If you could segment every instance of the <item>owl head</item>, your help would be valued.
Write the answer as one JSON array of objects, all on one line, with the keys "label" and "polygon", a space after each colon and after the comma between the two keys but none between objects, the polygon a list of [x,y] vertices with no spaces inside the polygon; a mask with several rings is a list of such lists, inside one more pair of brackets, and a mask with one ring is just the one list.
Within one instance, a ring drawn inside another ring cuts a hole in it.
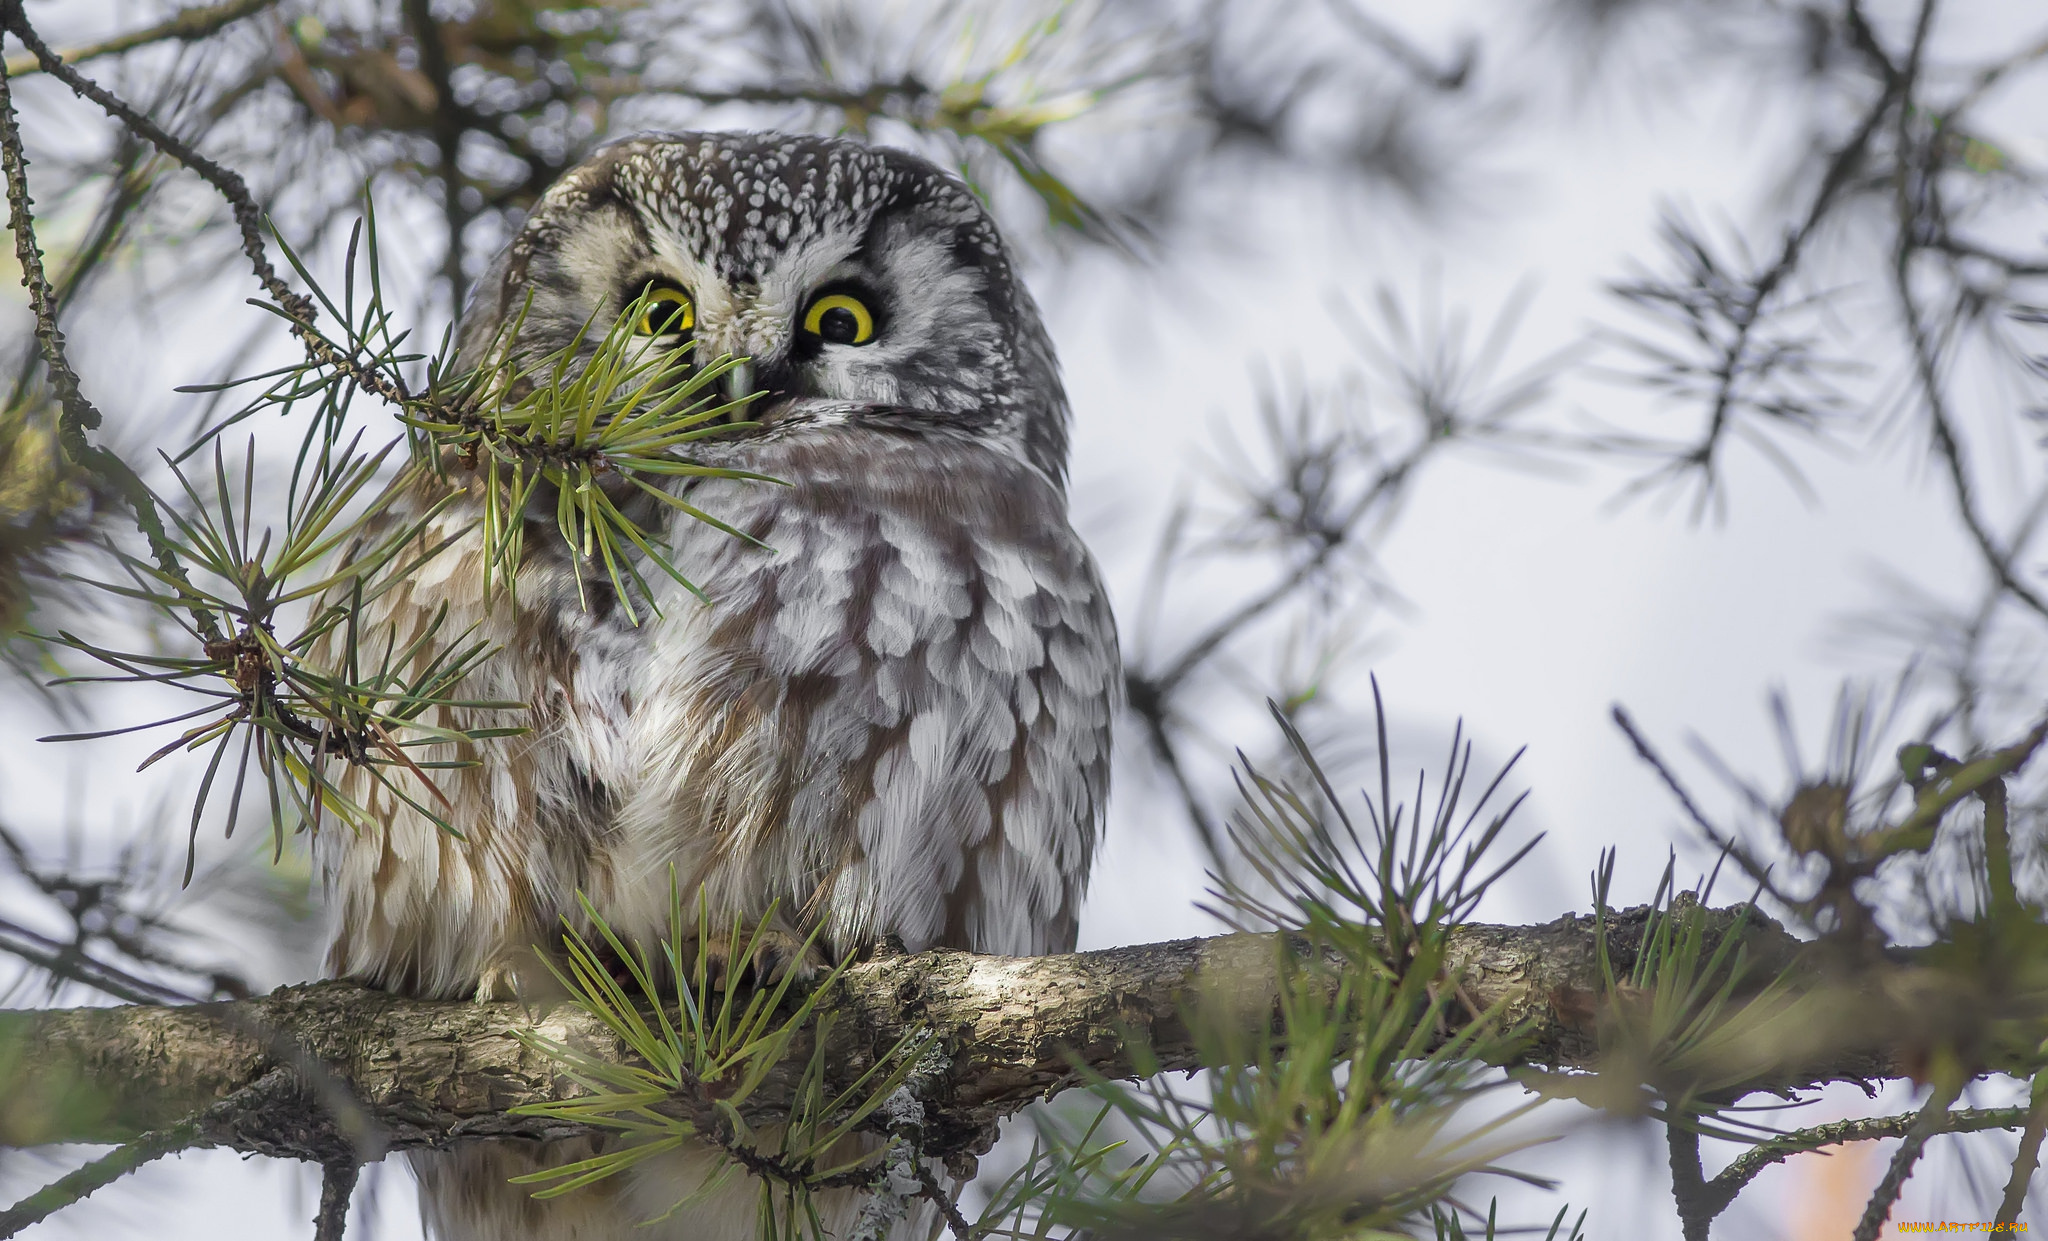
[{"label": "owl head", "polygon": [[732,385],[758,395],[747,416],[762,425],[748,434],[790,436],[832,424],[877,417],[903,433],[973,437],[1032,465],[1057,487],[1065,478],[1068,408],[1049,339],[987,210],[959,180],[913,154],[841,139],[767,133],[692,133],[636,137],[606,146],[552,185],[479,286],[458,330],[458,364],[475,365],[494,341],[535,358],[570,345],[592,324],[610,325],[644,296],[652,299],[632,327],[653,349],[685,349],[703,363],[725,355],[748,358]]}]

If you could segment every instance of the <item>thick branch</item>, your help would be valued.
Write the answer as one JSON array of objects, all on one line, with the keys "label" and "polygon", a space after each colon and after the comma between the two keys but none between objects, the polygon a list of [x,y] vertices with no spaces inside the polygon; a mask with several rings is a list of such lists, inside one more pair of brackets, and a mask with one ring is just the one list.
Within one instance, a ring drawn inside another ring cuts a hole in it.
[{"label": "thick branch", "polygon": [[[505,1114],[514,1105],[567,1097],[575,1088],[517,1036],[530,1031],[616,1060],[621,1049],[597,1023],[576,1007],[414,1001],[336,981],[289,987],[253,1000],[179,1007],[118,1007],[0,1013],[0,1077],[0,1146],[23,1146],[65,1141],[117,1141],[169,1126],[277,1069],[284,1047],[349,1084],[388,1148],[437,1147],[468,1136],[566,1136],[562,1123]],[[972,1148],[991,1121],[1087,1079],[1080,1067],[1112,1077],[1131,1075],[1134,1049],[1145,1048],[1163,1070],[1200,1067],[1189,1014],[1270,1030],[1281,946],[1272,936],[1235,935],[1040,958],[1007,958],[948,951],[871,960],[842,975],[827,1062],[848,1074],[862,1071],[908,1030],[931,1030],[948,1054],[950,1068],[931,1088],[927,1154]],[[1581,916],[1538,927],[1468,926],[1455,931],[1450,963],[1474,1012],[1494,1007],[1527,1030],[1521,1062],[1589,1069],[1599,1056],[1598,1024],[1605,1009],[1592,920]],[[1748,1026],[1767,1044],[1738,1048],[1758,1087],[1777,1088],[1896,1075],[1914,1047],[1941,1035],[1892,1011],[1882,1020],[1854,1000],[1869,988]],[[308,1139],[311,1106],[301,1097],[212,1134],[215,1145],[326,1160],[333,1144]],[[1766,921],[1744,930],[1745,952],[1763,980],[1788,967],[1808,979],[1807,994],[1829,984],[1799,961],[1799,942]],[[1619,970],[1626,970],[1642,931],[1641,910],[1610,917],[1610,944]],[[811,1051],[801,1045],[791,1051],[790,1080],[773,1080],[754,1095],[754,1110],[773,1117]],[[1931,994],[1939,978],[1917,978],[1910,1011],[1938,1012],[1958,1005]],[[1726,928],[1731,913],[1708,914]]]}]

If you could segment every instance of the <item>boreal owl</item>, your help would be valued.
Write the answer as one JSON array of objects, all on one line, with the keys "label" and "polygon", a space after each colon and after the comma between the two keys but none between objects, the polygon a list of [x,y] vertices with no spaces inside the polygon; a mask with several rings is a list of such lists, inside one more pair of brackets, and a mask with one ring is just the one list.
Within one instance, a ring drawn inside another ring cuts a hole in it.
[{"label": "boreal owl", "polygon": [[[622,606],[605,571],[563,544],[550,502],[532,503],[515,590],[486,594],[476,504],[467,496],[434,518],[422,541],[454,543],[362,609],[361,628],[406,643],[440,620],[442,634],[474,632],[500,649],[467,679],[465,697],[529,703],[526,735],[439,755],[475,760],[438,780],[452,833],[363,777],[348,787],[374,825],[320,833],[335,925],[331,972],[424,998],[531,994],[530,949],[557,939],[581,892],[619,934],[650,940],[668,931],[673,883],[722,930],[783,910],[790,944],[817,930],[824,955],[836,958],[893,937],[911,952],[939,945],[1007,955],[1069,951],[1107,796],[1110,726],[1121,679],[1113,620],[1095,566],[1066,518],[1067,404],[1048,337],[987,210],[961,182],[918,157],[851,141],[769,134],[679,134],[610,144],[551,187],[480,284],[457,330],[457,367],[479,366],[497,348],[539,358],[653,297],[634,329],[650,348],[751,359],[731,386],[756,392],[748,426],[691,446],[691,458],[778,481],[695,477],[673,484],[689,503],[745,533],[745,540],[681,513],[659,518],[672,563],[704,592],[701,602],[656,573],[658,613]],[[750,1238],[758,1225],[746,1176],[648,1229],[635,1228],[694,1190],[715,1163],[704,1153],[680,1155],[545,1203],[506,1177],[591,1153],[586,1144],[482,1144],[416,1159],[428,1225],[441,1239]],[[419,513],[465,479],[458,467],[447,482],[411,482],[393,511]],[[858,1197],[846,1190],[820,1198],[828,1231],[848,1228]]]}]

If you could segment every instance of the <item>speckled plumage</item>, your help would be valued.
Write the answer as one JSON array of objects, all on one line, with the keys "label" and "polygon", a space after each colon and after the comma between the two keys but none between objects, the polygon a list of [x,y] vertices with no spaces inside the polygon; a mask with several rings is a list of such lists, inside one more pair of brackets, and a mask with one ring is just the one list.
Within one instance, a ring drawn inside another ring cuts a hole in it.
[{"label": "speckled plumage", "polygon": [[[659,616],[636,627],[605,593],[603,570],[572,560],[549,529],[529,536],[515,603],[485,604],[474,533],[365,610],[404,641],[445,605],[449,633],[472,626],[504,648],[472,677],[472,693],[532,703],[532,734],[484,749],[443,781],[460,840],[362,783],[377,829],[322,834],[336,924],[331,969],[424,996],[515,994],[531,976],[524,952],[550,939],[582,890],[616,929],[645,937],[666,929],[672,870],[722,925],[750,924],[778,901],[799,933],[821,926],[829,954],[852,952],[893,934],[913,951],[939,945],[1018,954],[1069,950],[1107,795],[1110,722],[1120,681],[1113,622],[1093,563],[1065,517],[1066,405],[1049,342],[986,211],[960,183],[916,157],[846,141],[765,134],[636,138],[607,148],[553,187],[481,285],[458,334],[464,362],[476,362],[510,311],[525,310],[517,346],[537,354],[569,342],[587,320],[616,317],[650,279],[672,280],[695,299],[697,355],[754,358],[760,428],[697,445],[693,457],[784,481],[690,480],[688,499],[767,545],[758,547],[683,515],[665,519],[675,564],[706,591],[708,604],[666,587]],[[580,1153],[505,1145],[419,1159],[426,1214],[444,1241],[490,1238],[740,1238],[754,1235],[752,1187],[743,1180],[649,1230],[634,1227],[692,1189],[711,1164],[694,1153],[548,1204],[535,1203],[504,1177]],[[857,287],[877,304],[872,342],[834,345],[796,331],[805,303],[824,287]],[[845,1193],[824,1204],[828,1226],[845,1226],[855,1201]],[[473,517],[458,504],[427,537],[458,533]]]}]

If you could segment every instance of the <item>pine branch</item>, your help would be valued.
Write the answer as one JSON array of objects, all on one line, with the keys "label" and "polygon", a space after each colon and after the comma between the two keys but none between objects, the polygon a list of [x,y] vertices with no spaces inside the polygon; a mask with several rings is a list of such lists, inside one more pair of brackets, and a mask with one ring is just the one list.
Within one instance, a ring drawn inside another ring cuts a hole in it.
[{"label": "pine branch", "polygon": [[2018,1149],[2011,1167],[2011,1172],[1995,1222],[2009,1227],[2017,1221],[2040,1163],[2040,1153],[2044,1138],[2048,1133],[2048,1069],[2036,1074],[2032,1091],[2032,1103],[2025,1115]]},{"label": "pine branch", "polygon": [[1960,1091],[1961,1081],[1938,1082],[1926,1102],[1907,1128],[1900,1145],[1893,1153],[1885,1175],[1872,1195],[1853,1235],[1853,1241],[1876,1241],[1925,1146],[1929,1138],[1948,1129],[1950,1108]]},{"label": "pine branch", "polygon": [[276,1069],[248,1086],[160,1130],[147,1132],[62,1178],[0,1213],[0,1239],[8,1238],[146,1164],[164,1156],[205,1143],[210,1126],[235,1117],[247,1109],[274,1101],[290,1083],[288,1072]]},{"label": "pine branch", "polygon": [[[1795,1155],[1846,1143],[1904,1138],[1923,1122],[1920,1114],[1855,1118],[1790,1132],[1768,1139],[1740,1155],[1709,1181],[1700,1171],[1698,1130],[1684,1125],[1671,1125],[1670,1134],[1675,1195],[1687,1238],[1706,1238],[1708,1228],[1759,1173]],[[2028,1110],[2023,1108],[1950,1110],[1928,1134],[1958,1134],[2019,1128],[2028,1122]]]},{"label": "pine branch", "polygon": [[320,1206],[315,1219],[316,1228],[315,1241],[343,1241],[351,1199],[359,1176],[359,1164],[352,1158],[329,1160],[324,1169]]},{"label": "pine branch", "polygon": [[41,39],[22,11],[21,0],[8,0],[4,11],[7,26],[36,57],[43,71],[60,80],[82,98],[92,102],[131,133],[144,140],[202,178],[229,202],[244,252],[258,280],[275,303],[300,322],[311,323],[313,305],[308,298],[289,289],[270,262],[262,238],[262,215],[245,181],[236,173],[199,152],[193,145],[170,134],[131,105],[77,72]]},{"label": "pine branch", "polygon": [[[345,1082],[393,1149],[436,1148],[467,1137],[564,1137],[585,1129],[557,1119],[507,1115],[512,1108],[581,1094],[525,1036],[619,1059],[619,1042],[581,1008],[409,1000],[338,981],[285,988],[256,1000],[178,1007],[118,1007],[0,1013],[0,1074],[17,1078],[0,1088],[0,1146],[123,1140],[167,1125],[271,1072],[286,1047]],[[823,1006],[834,1013],[825,1056],[837,1073],[860,1074],[913,1031],[933,1031],[949,1063],[930,1091],[924,1151],[935,1158],[974,1147],[994,1120],[1098,1076],[1131,1077],[1136,1063],[1161,1071],[1202,1068],[1188,1021],[1191,1011],[1268,1032],[1278,985],[1275,940],[1267,935],[1233,935],[1042,958],[1003,958],[948,951],[873,960],[849,968]],[[1944,972],[1904,964],[1889,993],[1912,995],[1911,1004],[1885,999],[1887,986],[1839,984],[1803,965],[1798,940],[1752,914],[1741,949],[1766,977],[1791,971],[1796,996],[1818,1001],[1762,1023],[1733,1001],[1744,1032],[1727,1054],[1769,1069],[1752,1074],[1752,1088],[1779,1090],[1898,1076],[1965,997],[1939,994]],[[1457,973],[1472,1012],[1495,1009],[1522,1028],[1519,1063],[1587,1070],[1601,1065],[1604,986],[1591,917],[1529,927],[1467,925],[1452,932],[1448,970]],[[307,1142],[307,1109],[299,1102],[288,1116],[256,1111],[213,1143],[328,1162],[333,1141]],[[814,1050],[801,1035],[747,1105],[748,1122],[776,1120]],[[1647,910],[1609,916],[1607,947],[1622,968],[1640,950]],[[1723,930],[1735,925],[1734,910],[1708,914]],[[1436,1037],[1451,1038],[1469,1017],[1458,1015]]]},{"label": "pine branch", "polygon": [[[201,153],[194,145],[171,134],[126,101],[77,72],[43,41],[24,15],[20,0],[0,0],[0,18],[35,56],[43,71],[63,82],[77,95],[95,104],[132,135],[157,149],[200,177],[228,203],[244,254],[258,283],[287,320],[312,361],[342,371],[358,384],[395,406],[404,407],[413,399],[398,376],[338,350],[313,328],[318,313],[315,299],[291,289],[271,262],[262,236],[263,214],[241,175]],[[28,221],[25,187],[15,215],[17,237],[26,236],[21,225]],[[15,136],[11,155],[19,163],[19,138]]]},{"label": "pine branch", "polygon": [[[1787,1133],[1771,1139],[1738,1156],[1707,1184],[1722,1205],[1732,1201],[1760,1172],[1795,1155],[1842,1144],[1904,1137],[1921,1118],[1916,1114],[1854,1118]],[[1986,1108],[1948,1111],[1936,1133],[1959,1134],[2021,1127],[2029,1116],[2026,1108]]]},{"label": "pine branch", "polygon": [[[222,636],[212,611],[196,602],[184,569],[174,551],[150,490],[122,458],[89,440],[87,433],[99,428],[103,417],[88,399],[66,355],[64,337],[57,321],[57,308],[34,231],[34,219],[26,174],[27,162],[5,73],[0,71],[0,168],[4,168],[10,227],[35,323],[34,332],[61,409],[60,440],[69,460],[91,473],[128,505],[162,575],[176,585],[197,630],[212,641]],[[7,0],[0,17],[19,34],[29,30],[18,0]]]}]

